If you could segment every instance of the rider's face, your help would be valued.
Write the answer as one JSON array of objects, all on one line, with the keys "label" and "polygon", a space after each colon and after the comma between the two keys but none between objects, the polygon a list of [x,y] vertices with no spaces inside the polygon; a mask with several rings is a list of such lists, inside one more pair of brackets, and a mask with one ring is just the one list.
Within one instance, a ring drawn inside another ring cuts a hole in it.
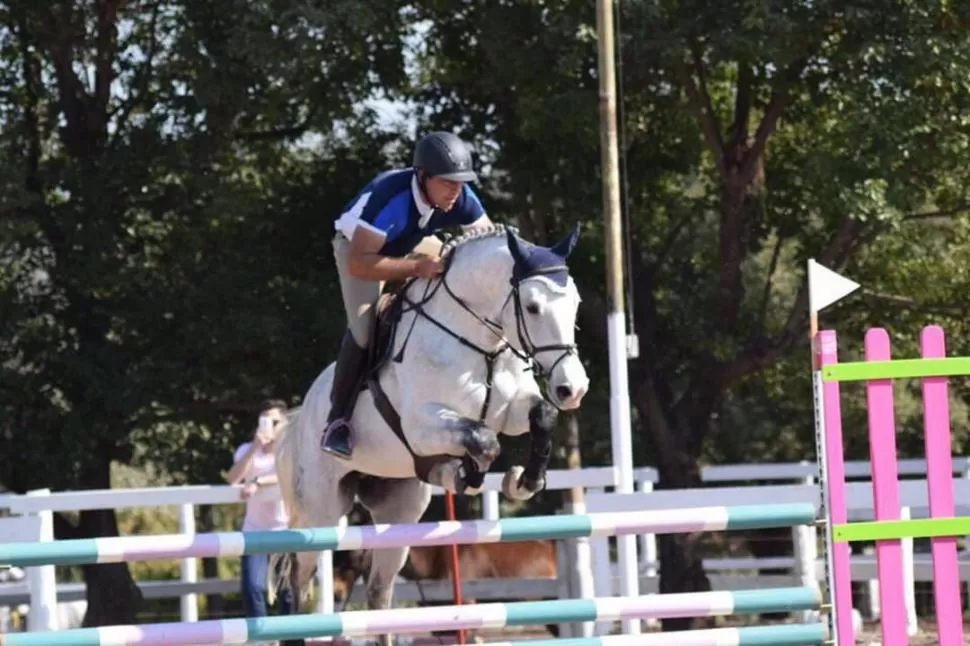
[{"label": "rider's face", "polygon": [[462,187],[462,182],[433,177],[427,179],[426,184],[427,197],[432,204],[437,207],[446,211],[451,209],[460,194]]}]

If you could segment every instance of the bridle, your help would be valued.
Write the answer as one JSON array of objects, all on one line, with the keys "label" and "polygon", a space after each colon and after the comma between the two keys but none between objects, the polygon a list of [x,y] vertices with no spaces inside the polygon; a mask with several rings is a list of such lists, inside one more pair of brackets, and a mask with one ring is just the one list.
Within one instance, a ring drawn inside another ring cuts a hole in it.
[{"label": "bridle", "polygon": [[[514,271],[510,283],[512,287],[509,297],[513,302],[515,309],[515,318],[517,329],[517,336],[527,348],[527,353],[531,362],[539,367],[538,373],[544,378],[548,378],[559,364],[570,355],[578,353],[576,343],[568,344],[550,344],[539,346],[534,343],[528,329],[521,300],[520,286],[523,281],[532,278],[562,272],[568,273],[568,267],[564,264],[529,271],[522,276],[517,278]],[[548,369],[544,369],[535,358],[539,353],[560,351],[559,355]],[[508,298],[502,310],[508,305]]]},{"label": "bridle", "polygon": [[[511,289],[502,306],[500,313],[512,302],[514,309],[517,336],[524,347],[519,349],[509,342],[502,325],[478,314],[471,306],[454,292],[448,282],[448,275],[458,249],[454,248],[446,256],[444,270],[437,280],[430,280],[420,301],[415,302],[408,297],[409,288],[417,278],[412,278],[401,287],[401,297],[407,307],[402,312],[414,311],[465,346],[471,349],[484,358],[486,365],[486,396],[480,416],[482,423],[486,419],[491,397],[495,360],[506,352],[511,352],[528,364],[527,370],[531,370],[544,379],[548,379],[556,367],[569,356],[577,353],[577,344],[561,344],[536,345],[529,331],[521,299],[521,284],[526,280],[540,276],[568,271],[568,267],[564,264],[535,269],[518,275],[514,267],[510,281]],[[455,332],[428,313],[425,308],[442,286],[451,299],[502,341],[496,349],[491,351],[482,348]],[[547,370],[536,358],[537,354],[559,351],[559,355]],[[418,316],[413,321],[400,352],[394,360],[400,360]],[[544,396],[551,404],[561,410],[557,403]]]}]

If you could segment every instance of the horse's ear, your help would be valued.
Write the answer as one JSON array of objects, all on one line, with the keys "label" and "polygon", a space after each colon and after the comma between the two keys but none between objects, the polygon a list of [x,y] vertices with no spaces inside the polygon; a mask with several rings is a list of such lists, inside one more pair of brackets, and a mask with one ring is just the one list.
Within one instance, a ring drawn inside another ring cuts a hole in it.
[{"label": "horse's ear", "polygon": [[551,251],[564,259],[568,258],[574,249],[578,241],[580,233],[580,226],[578,222],[574,226],[573,230],[551,248]]},{"label": "horse's ear", "polygon": [[507,241],[508,246],[514,261],[517,266],[520,265],[523,260],[524,255],[521,248],[520,242],[514,233],[508,229],[506,229]]}]

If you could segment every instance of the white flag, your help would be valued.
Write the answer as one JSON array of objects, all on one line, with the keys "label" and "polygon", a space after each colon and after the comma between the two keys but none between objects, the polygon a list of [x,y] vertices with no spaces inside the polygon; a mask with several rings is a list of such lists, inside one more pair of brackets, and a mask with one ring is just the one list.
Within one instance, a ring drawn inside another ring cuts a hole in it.
[{"label": "white flag", "polygon": [[810,259],[808,265],[809,301],[810,313],[814,314],[845,297],[860,287],[858,283],[844,277]]}]

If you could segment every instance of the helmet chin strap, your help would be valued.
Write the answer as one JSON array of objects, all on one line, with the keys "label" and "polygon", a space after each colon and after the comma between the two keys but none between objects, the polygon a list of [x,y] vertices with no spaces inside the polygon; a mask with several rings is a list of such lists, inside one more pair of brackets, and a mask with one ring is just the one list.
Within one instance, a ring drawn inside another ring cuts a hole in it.
[{"label": "helmet chin strap", "polygon": [[427,176],[423,169],[418,169],[418,184],[422,197],[426,200],[428,204],[433,204],[427,189]]},{"label": "helmet chin strap", "polygon": [[419,189],[425,201],[433,207],[442,211],[446,211],[447,209],[435,203],[432,199],[427,189],[427,184],[428,178],[423,169],[418,169],[419,180],[418,181]]}]

